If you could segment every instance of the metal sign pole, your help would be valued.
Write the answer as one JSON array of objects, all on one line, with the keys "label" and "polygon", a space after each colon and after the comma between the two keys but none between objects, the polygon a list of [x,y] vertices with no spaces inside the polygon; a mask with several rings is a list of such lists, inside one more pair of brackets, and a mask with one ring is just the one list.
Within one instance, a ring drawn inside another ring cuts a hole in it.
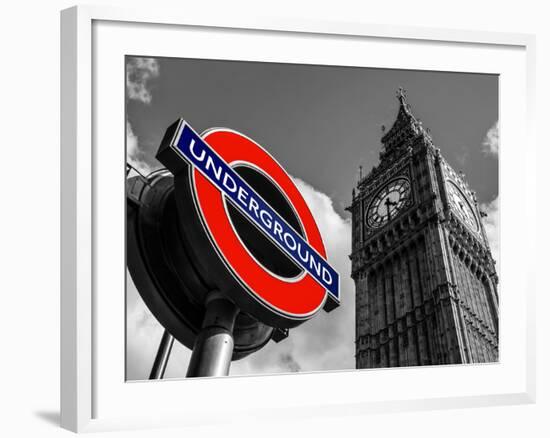
[{"label": "metal sign pole", "polygon": [[149,378],[150,380],[161,379],[163,378],[166,368],[171,351],[174,342],[174,338],[165,330],[159,344],[158,350],[151,371]]},{"label": "metal sign pole", "polygon": [[239,311],[235,304],[217,292],[213,292],[208,295],[206,302],[206,310],[201,330],[196,338],[192,354],[187,373],[187,377],[228,376],[234,347],[233,332],[236,317]]}]

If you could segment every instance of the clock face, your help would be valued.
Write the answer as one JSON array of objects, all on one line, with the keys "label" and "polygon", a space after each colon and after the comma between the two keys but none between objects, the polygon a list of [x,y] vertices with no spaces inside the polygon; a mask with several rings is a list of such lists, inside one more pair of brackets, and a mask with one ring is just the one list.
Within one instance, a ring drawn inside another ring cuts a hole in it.
[{"label": "clock face", "polygon": [[477,232],[479,229],[479,224],[475,213],[466,197],[460,189],[451,181],[447,181],[447,189],[450,204],[453,210],[466,225],[472,230]]},{"label": "clock face", "polygon": [[384,225],[393,219],[404,208],[410,205],[411,201],[411,187],[409,181],[404,178],[399,178],[390,182],[379,191],[372,200],[366,212],[366,221],[368,226],[372,228],[378,228]]}]

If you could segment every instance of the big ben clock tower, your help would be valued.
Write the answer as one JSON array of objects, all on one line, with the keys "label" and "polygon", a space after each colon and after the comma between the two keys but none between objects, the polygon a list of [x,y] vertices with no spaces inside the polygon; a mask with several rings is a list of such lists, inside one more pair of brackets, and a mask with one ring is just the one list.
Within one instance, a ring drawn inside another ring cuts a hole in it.
[{"label": "big ben clock tower", "polygon": [[397,94],[399,105],[397,118],[392,127],[383,135],[380,162],[369,174],[359,179],[349,210],[352,214],[352,275],[356,288],[356,368],[363,368],[491,362],[498,361],[498,310],[497,277],[475,194],[469,187],[463,174],[455,172],[441,155],[427,132],[413,115],[401,88]]}]

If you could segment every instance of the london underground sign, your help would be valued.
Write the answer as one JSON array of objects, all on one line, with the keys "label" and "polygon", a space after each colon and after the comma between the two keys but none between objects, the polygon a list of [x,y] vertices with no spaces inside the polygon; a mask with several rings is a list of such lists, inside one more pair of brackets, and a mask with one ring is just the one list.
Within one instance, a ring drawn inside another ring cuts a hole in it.
[{"label": "london underground sign", "polygon": [[[227,287],[227,292],[239,305],[255,316],[258,303],[269,312],[260,312],[265,323],[283,326],[290,326],[310,318],[322,307],[328,312],[338,306],[340,301],[339,274],[327,261],[324,245],[316,223],[305,201],[290,177],[268,152],[246,136],[228,129],[213,129],[200,136],[182,119],[169,128],[156,156],[176,177],[176,196],[189,192],[205,233],[221,261],[241,288]],[[188,213],[189,204],[178,208],[182,216]],[[183,188],[178,194],[178,186]]]}]

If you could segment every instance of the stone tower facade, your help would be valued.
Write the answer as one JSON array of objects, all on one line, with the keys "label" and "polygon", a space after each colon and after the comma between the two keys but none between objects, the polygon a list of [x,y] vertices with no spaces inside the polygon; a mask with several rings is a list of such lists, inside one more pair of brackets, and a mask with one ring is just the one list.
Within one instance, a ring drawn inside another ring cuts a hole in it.
[{"label": "stone tower facade", "polygon": [[490,362],[498,361],[498,300],[496,271],[474,192],[469,188],[463,174],[453,171],[433,142],[429,133],[413,115],[401,88],[398,93],[399,111],[393,126],[383,135],[380,162],[368,175],[361,177],[352,195],[352,204],[348,209],[352,215],[352,275],[356,288],[356,368],[365,368]]}]

